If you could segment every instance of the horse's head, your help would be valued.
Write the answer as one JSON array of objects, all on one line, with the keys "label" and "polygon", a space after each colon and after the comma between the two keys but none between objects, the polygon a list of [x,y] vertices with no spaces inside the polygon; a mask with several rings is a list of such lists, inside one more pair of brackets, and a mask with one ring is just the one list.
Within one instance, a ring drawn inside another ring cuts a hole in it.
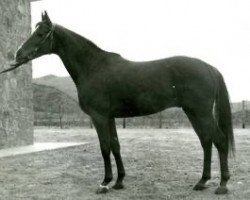
[{"label": "horse's head", "polygon": [[42,21],[38,23],[37,22],[36,29],[33,33],[21,46],[17,51],[16,54],[15,59],[15,63],[11,64],[13,67],[3,71],[1,73],[12,70],[28,62],[29,61],[34,59],[43,55],[52,53],[53,41],[53,35],[55,26],[51,21],[48,16],[46,10],[42,15]]}]

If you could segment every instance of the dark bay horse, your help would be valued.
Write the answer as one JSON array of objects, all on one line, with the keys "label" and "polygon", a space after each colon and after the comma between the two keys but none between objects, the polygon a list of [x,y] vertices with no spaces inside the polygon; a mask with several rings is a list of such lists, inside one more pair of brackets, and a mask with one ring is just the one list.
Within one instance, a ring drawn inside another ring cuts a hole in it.
[{"label": "dark bay horse", "polygon": [[198,183],[194,186],[194,190],[203,190],[211,175],[211,155],[212,143],[218,150],[220,162],[221,178],[220,186],[215,191],[216,194],[222,194],[227,193],[227,189],[226,185],[229,179],[228,156],[230,150],[234,151],[234,141],[231,117],[231,112],[228,94],[223,78],[218,70],[202,61],[197,59],[181,56],[147,62],[132,62],[125,59],[117,54],[104,51],[88,40],[81,36],[61,26],[52,24],[46,12],[42,14],[42,21],[37,24],[37,28],[27,41],[17,50],[15,62],[11,68],[3,71],[4,72],[12,70],[25,63],[42,55],[54,53],[60,57],[73,80],[77,88],[80,106],[83,111],[90,115],[96,129],[99,138],[101,151],[104,160],[105,170],[105,177],[97,192],[106,192],[109,184],[113,177],[110,156],[112,151],[117,165],[118,175],[117,181],[113,187],[115,189],[119,189],[123,188],[123,181],[125,174],[115,123],[115,118],[126,117],[141,116],[155,113],[167,108],[174,107],[181,107],[188,117],[199,138],[204,151],[204,163],[202,176]]}]

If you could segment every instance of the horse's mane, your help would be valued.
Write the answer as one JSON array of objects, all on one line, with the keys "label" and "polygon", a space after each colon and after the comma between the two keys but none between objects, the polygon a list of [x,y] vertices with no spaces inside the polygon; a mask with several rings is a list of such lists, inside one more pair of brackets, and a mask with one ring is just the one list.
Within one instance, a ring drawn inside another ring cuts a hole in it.
[{"label": "horse's mane", "polygon": [[79,45],[87,46],[93,48],[98,51],[101,52],[109,54],[111,56],[117,56],[121,57],[120,54],[112,52],[111,52],[104,50],[88,39],[79,34],[64,27],[60,25],[57,25],[56,23],[56,27],[57,27],[66,34],[67,34],[69,38],[70,37],[77,41],[77,43],[81,44]]},{"label": "horse's mane", "polygon": [[[77,40],[77,44],[78,42],[81,46],[82,45],[94,48],[95,49],[102,52],[105,52],[110,53],[106,51],[97,46],[97,45],[88,39],[79,34],[64,27],[60,25],[56,25],[56,27],[57,27],[66,34],[67,34],[69,38],[70,37],[74,39],[75,40]],[[112,53],[115,54],[117,53]]]}]

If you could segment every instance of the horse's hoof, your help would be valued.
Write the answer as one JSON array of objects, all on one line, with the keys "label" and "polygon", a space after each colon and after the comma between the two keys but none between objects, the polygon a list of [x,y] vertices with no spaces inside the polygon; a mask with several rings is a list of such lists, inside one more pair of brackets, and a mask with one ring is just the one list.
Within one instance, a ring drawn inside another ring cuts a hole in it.
[{"label": "horse's hoof", "polygon": [[193,190],[199,191],[203,190],[207,188],[204,184],[198,184],[200,183],[196,184],[193,188]]},{"label": "horse's hoof", "polygon": [[116,190],[123,189],[124,187],[123,183],[116,183],[112,188]]},{"label": "horse's hoof", "polygon": [[96,193],[97,194],[103,194],[108,192],[109,191],[109,187],[108,186],[100,185],[97,190]]},{"label": "horse's hoof", "polygon": [[215,191],[215,194],[221,195],[219,194],[224,194],[228,193],[228,190],[226,186],[222,186],[218,187]]}]

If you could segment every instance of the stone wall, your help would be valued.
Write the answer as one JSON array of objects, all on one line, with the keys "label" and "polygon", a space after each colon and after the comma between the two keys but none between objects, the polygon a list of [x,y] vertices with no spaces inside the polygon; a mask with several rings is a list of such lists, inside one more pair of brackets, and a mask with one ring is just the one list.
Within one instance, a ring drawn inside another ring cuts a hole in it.
[{"label": "stone wall", "polygon": [[[0,148],[3,148],[33,144],[33,105],[32,74],[31,63],[24,65],[14,71],[8,72],[4,74],[0,75]],[[30,35],[31,29],[30,2],[27,0],[1,0],[0,3],[0,71],[9,67],[9,63],[14,59],[15,52],[22,42]]]}]

